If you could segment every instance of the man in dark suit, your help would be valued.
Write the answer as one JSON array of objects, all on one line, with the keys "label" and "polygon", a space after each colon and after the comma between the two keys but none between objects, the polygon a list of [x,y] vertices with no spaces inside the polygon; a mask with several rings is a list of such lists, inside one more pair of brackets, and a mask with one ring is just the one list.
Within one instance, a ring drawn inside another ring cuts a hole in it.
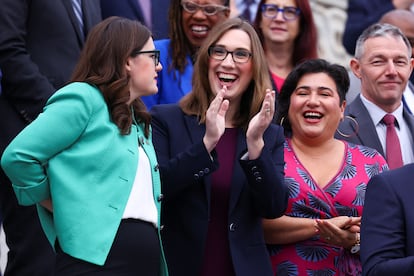
[{"label": "man in dark suit", "polygon": [[383,14],[394,9],[410,9],[414,3],[414,0],[348,0],[347,18],[342,41],[345,48],[349,54],[354,55],[355,51],[355,43],[360,34],[369,26],[379,21],[379,20]]},{"label": "man in dark suit", "polygon": [[389,158],[386,154],[386,127],[383,119],[386,114],[392,115],[398,120],[395,128],[402,148],[402,160],[405,165],[414,161],[413,143],[414,123],[414,117],[407,110],[402,103],[402,96],[412,71],[414,62],[411,56],[411,46],[408,40],[400,30],[393,25],[385,24],[375,24],[366,29],[361,35],[357,42],[355,57],[350,61],[351,68],[356,77],[361,80],[361,94],[345,109],[345,119],[340,125],[336,137],[357,144],[361,144],[376,149],[390,162]]},{"label": "man in dark suit", "polygon": [[414,178],[414,163],[398,169],[382,173],[371,178],[367,187],[364,209],[361,226],[361,248],[360,252],[363,268],[363,274],[367,276],[414,275],[414,203],[413,199],[414,191],[414,186],[412,182]]},{"label": "man in dark suit", "polygon": [[[101,20],[101,13],[99,0],[89,0],[81,2],[81,8],[79,20],[75,13],[73,2],[78,0],[37,0],[27,1],[1,0],[0,19],[0,67],[3,73],[2,90],[0,97],[0,155],[14,137],[41,112],[48,98],[68,81],[79,56],[86,35],[90,28]],[[54,254],[41,229],[35,207],[27,207],[19,206],[10,182],[1,169],[0,172],[0,204],[7,244],[9,248],[7,267],[4,275],[34,275],[45,276],[53,274],[54,264]]]},{"label": "man in dark suit", "polygon": [[159,39],[168,38],[168,30],[169,26],[168,21],[168,13],[170,2],[169,0],[101,0],[102,18],[104,19],[110,16],[119,16],[128,18],[133,20],[137,20],[144,24],[151,29],[155,39]]},{"label": "man in dark suit", "polygon": [[[414,12],[402,9],[393,9],[382,16],[378,23],[386,23],[391,24],[399,28],[409,40],[412,48],[414,45]],[[408,111],[413,115],[414,109],[414,74],[412,73],[409,80],[406,88],[403,94],[403,102]],[[360,82],[352,72],[349,72],[350,80],[350,87],[348,92],[346,96],[347,103],[351,103],[353,99],[358,96],[360,89]],[[412,55],[414,58],[414,49],[412,49]]]}]

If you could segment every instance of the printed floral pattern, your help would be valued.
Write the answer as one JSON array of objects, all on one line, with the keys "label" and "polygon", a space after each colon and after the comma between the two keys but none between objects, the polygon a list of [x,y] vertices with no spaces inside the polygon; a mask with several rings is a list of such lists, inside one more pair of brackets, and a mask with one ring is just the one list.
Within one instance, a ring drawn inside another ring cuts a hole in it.
[{"label": "printed floral pattern", "polygon": [[[285,163],[285,181],[289,188],[289,201],[286,215],[294,217],[317,218],[324,219],[339,216],[361,216],[367,183],[370,178],[388,168],[384,158],[375,150],[362,146],[344,142],[346,153],[342,167],[334,178],[322,190],[296,157],[290,144],[290,140],[286,140],[284,145]],[[315,276],[324,275],[328,276],[337,275],[337,265],[341,248],[329,245],[316,235],[312,238],[298,243],[282,245],[272,245],[268,246],[275,275],[282,276],[294,276],[298,275]]]}]

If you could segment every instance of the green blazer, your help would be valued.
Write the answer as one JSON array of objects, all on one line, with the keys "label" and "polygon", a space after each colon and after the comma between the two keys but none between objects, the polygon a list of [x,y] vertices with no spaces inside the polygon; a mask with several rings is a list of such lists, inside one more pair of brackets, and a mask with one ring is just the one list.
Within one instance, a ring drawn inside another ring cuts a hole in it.
[{"label": "green blazer", "polygon": [[[120,135],[118,128],[112,121],[102,94],[97,88],[85,83],[72,83],[57,91],[48,101],[42,113],[12,141],[5,151],[1,161],[4,170],[11,180],[20,205],[37,204],[42,227],[53,247],[57,238],[64,252],[74,257],[99,265],[103,265],[109,252],[120,223],[135,178],[138,161],[138,147],[140,143],[148,156],[152,170],[152,177],[154,200],[158,210],[158,221],[160,221],[160,212],[162,195],[157,161],[151,138],[146,139],[141,125],[133,124],[129,135]],[[39,202],[51,198],[53,203],[53,214],[41,206]]]}]

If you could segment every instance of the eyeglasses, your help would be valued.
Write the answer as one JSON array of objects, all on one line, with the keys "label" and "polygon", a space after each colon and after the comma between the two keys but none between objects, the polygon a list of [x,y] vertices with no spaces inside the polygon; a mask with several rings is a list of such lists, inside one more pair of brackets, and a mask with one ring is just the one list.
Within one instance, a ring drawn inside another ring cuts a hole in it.
[{"label": "eyeglasses", "polygon": [[200,10],[207,16],[212,16],[221,11],[229,10],[229,8],[224,6],[211,4],[204,5],[200,5],[196,3],[189,1],[183,1],[181,4],[184,10],[189,13],[193,14]]},{"label": "eyeglasses", "polygon": [[279,12],[282,12],[283,18],[287,21],[291,21],[296,19],[300,14],[300,10],[299,8],[290,6],[281,8],[279,6],[272,4],[263,4],[261,8],[263,16],[273,19],[276,18]]},{"label": "eyeglasses", "polygon": [[148,57],[151,57],[153,59],[155,67],[156,66],[158,66],[160,61],[160,51],[158,50],[140,51],[136,51],[138,50],[132,52],[131,56],[134,57],[140,54],[152,54]]},{"label": "eyeglasses", "polygon": [[249,51],[241,49],[238,49],[234,51],[229,51],[224,48],[225,47],[217,46],[211,46],[208,50],[208,55],[212,58],[216,60],[222,61],[226,59],[229,53],[230,55],[231,53],[232,58],[235,63],[247,63],[252,55]]}]

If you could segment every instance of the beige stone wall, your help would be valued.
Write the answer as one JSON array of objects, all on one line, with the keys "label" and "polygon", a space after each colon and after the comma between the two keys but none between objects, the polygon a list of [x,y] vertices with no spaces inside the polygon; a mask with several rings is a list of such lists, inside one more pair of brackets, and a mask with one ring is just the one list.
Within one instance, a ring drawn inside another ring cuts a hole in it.
[{"label": "beige stone wall", "polygon": [[340,64],[348,68],[350,58],[342,44],[342,37],[347,16],[346,12],[348,1],[346,0],[310,0],[314,16],[318,31],[318,45],[320,57],[328,60],[328,61]]}]

